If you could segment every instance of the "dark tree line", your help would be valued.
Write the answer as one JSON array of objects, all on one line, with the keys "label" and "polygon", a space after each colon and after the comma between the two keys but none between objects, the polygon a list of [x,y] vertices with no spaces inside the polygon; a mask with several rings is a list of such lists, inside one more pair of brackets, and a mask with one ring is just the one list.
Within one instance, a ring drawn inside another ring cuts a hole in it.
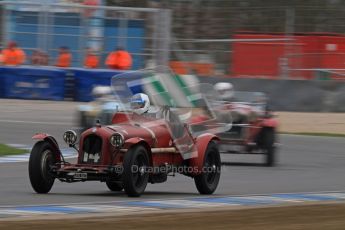
[{"label": "dark tree line", "polygon": [[[345,0],[107,0],[108,5],[135,7],[154,7],[169,8],[173,10],[173,23],[174,31],[183,33],[185,37],[191,37],[195,38],[204,37],[225,37],[238,30],[244,30],[262,32],[285,32],[287,24],[292,24],[294,32],[332,32],[345,33],[345,27],[344,23],[345,15]],[[294,16],[293,20],[286,18],[292,15],[286,12],[288,10],[292,11]]]}]

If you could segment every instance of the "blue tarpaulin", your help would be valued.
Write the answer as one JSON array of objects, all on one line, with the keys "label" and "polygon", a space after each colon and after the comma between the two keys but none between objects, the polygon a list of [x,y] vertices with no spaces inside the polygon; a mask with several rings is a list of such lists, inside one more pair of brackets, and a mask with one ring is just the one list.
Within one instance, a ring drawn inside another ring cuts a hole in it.
[{"label": "blue tarpaulin", "polygon": [[92,91],[92,89],[96,86],[111,86],[111,78],[116,75],[123,73],[125,73],[125,71],[119,71],[100,69],[95,70],[85,69],[77,69],[77,68],[73,70],[74,74],[75,84],[75,99],[76,101],[80,101],[87,102],[93,100]]},{"label": "blue tarpaulin", "polygon": [[76,101],[88,102],[93,100],[92,89],[96,86],[111,86],[111,80],[113,76],[119,76],[116,83],[119,87],[116,88],[116,93],[122,97],[127,97],[126,92],[137,93],[142,92],[141,86],[139,83],[129,86],[127,83],[143,78],[142,77],[139,72],[110,70],[102,69],[93,69],[71,68],[62,69],[53,67],[0,67],[0,97],[10,98],[29,99],[56,100],[73,99]]},{"label": "blue tarpaulin", "polygon": [[0,73],[0,98],[6,97],[5,96],[4,90],[5,86],[5,83],[4,78],[1,74],[1,71]]},{"label": "blue tarpaulin", "polygon": [[65,77],[66,73],[64,70],[60,69],[45,67],[46,68],[30,67],[0,67],[0,77],[1,89],[0,96],[8,98],[33,99],[60,100],[64,100],[65,85]]}]

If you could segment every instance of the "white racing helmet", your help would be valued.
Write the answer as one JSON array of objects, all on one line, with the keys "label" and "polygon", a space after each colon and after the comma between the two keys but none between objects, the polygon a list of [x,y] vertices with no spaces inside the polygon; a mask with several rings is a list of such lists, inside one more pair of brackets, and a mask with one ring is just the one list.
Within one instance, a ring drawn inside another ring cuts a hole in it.
[{"label": "white racing helmet", "polygon": [[232,84],[227,82],[219,82],[214,85],[214,89],[218,92],[219,95],[222,100],[227,100],[231,99],[234,95],[234,89]]},{"label": "white racing helmet", "polygon": [[150,106],[150,102],[149,98],[146,94],[140,93],[133,95],[130,102],[131,109],[132,109],[134,113],[139,114],[139,115],[145,113],[149,110]]},{"label": "white racing helmet", "polygon": [[105,86],[97,86],[93,88],[92,93],[92,94],[96,99],[99,98],[110,95],[112,91],[111,92],[111,87]]}]

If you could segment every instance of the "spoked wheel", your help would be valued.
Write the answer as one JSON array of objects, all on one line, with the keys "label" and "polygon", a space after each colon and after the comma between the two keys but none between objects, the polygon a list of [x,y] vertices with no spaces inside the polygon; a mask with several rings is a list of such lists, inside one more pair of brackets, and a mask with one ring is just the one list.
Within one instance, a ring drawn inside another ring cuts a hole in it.
[{"label": "spoked wheel", "polygon": [[274,147],[275,139],[275,133],[274,129],[268,129],[268,128],[263,131],[263,139],[262,148],[263,148],[266,159],[265,164],[266,166],[271,167],[275,165],[275,145]]},{"label": "spoked wheel", "polygon": [[219,150],[214,142],[210,142],[205,153],[204,160],[203,169],[202,173],[197,176],[194,178],[195,184],[200,194],[212,194],[216,189],[218,185],[220,177],[221,167],[221,162]]},{"label": "spoked wheel", "polygon": [[50,172],[52,167],[57,161],[56,157],[54,153],[50,144],[44,140],[40,142],[36,143],[31,152],[29,162],[29,176],[31,184],[34,190],[38,193],[48,193],[51,189],[54,183],[55,178]]},{"label": "spoked wheel", "polygon": [[139,145],[132,148],[125,154],[124,159],[123,165],[124,169],[123,176],[123,181],[124,189],[128,196],[136,197],[141,195],[144,191],[147,185],[149,177],[147,170],[149,163],[147,151],[144,147]]},{"label": "spoked wheel", "polygon": [[123,190],[123,186],[120,182],[108,181],[107,179],[106,184],[110,191],[121,191]]}]

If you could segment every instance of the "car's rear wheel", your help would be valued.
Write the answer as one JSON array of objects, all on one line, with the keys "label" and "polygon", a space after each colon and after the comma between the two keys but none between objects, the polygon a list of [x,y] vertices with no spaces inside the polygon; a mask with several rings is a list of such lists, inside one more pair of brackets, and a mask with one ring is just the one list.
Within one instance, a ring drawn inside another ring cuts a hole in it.
[{"label": "car's rear wheel", "polygon": [[57,161],[56,157],[53,151],[53,149],[50,143],[45,141],[40,142],[36,143],[31,152],[29,162],[29,176],[32,187],[37,193],[48,193],[51,189],[55,181],[55,177],[51,173],[51,168]]},{"label": "car's rear wheel", "polygon": [[149,165],[149,161],[147,151],[144,146],[139,145],[133,147],[129,149],[129,151],[125,154],[123,164],[123,181],[124,189],[128,196],[137,197],[141,195],[144,191],[146,187],[148,182],[149,176],[147,169]]},{"label": "car's rear wheel", "polygon": [[87,112],[85,111],[79,111],[78,114],[78,118],[79,126],[82,133],[84,131],[91,127],[89,123],[89,118],[88,120]]},{"label": "car's rear wheel", "polygon": [[119,182],[110,181],[106,181],[106,184],[110,191],[122,191],[123,189],[123,185]]},{"label": "car's rear wheel", "polygon": [[221,163],[220,154],[217,146],[215,142],[213,142],[213,141],[209,143],[205,153],[203,167],[203,171],[199,175],[194,178],[195,184],[200,194],[213,194],[216,189],[218,185],[220,177],[221,169]]},{"label": "car's rear wheel", "polygon": [[264,151],[265,157],[265,165],[269,167],[271,167],[275,165],[275,145],[274,147],[275,139],[275,130],[271,128],[265,128],[263,131],[263,140],[262,147]]}]

